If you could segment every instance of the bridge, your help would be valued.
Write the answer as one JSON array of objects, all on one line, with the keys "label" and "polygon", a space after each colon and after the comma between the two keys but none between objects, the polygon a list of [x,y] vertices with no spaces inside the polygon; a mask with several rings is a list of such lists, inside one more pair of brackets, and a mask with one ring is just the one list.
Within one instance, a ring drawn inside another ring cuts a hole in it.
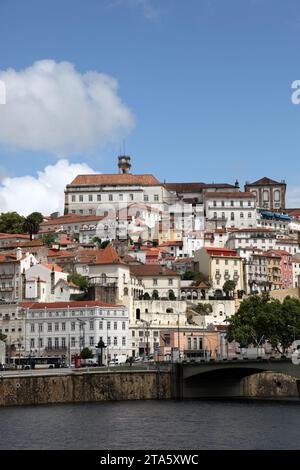
[{"label": "bridge", "polygon": [[288,375],[296,379],[299,395],[300,397],[300,365],[296,365],[292,363],[291,359],[266,359],[244,360],[239,360],[218,361],[197,363],[178,363],[174,365],[173,386],[175,397],[179,399],[186,398],[230,398],[247,397],[247,391],[245,385],[245,378],[251,375],[269,371],[275,373],[279,373]]}]

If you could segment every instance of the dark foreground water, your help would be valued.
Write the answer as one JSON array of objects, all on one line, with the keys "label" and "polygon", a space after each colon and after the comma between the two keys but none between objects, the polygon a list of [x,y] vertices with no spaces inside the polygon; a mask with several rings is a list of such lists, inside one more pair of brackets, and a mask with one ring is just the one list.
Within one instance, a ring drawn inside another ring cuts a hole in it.
[{"label": "dark foreground water", "polygon": [[0,449],[141,449],[150,450],[177,449],[300,449],[300,403],[249,401],[243,402],[221,401],[132,401],[130,402],[110,402],[79,404],[0,408]]}]

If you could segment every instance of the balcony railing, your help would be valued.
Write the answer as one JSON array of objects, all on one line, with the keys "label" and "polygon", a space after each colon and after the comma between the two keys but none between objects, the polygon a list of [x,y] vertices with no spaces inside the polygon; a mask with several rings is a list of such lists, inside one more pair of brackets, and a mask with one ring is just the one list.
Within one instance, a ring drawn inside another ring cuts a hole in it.
[{"label": "balcony railing", "polygon": [[89,286],[111,286],[116,287],[118,284],[118,277],[107,277],[97,276],[89,279],[88,282]]}]

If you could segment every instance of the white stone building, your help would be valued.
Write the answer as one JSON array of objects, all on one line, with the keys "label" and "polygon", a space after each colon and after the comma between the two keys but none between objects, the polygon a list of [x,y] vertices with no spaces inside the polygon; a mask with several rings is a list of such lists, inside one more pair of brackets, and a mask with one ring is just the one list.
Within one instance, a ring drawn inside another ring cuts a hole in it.
[{"label": "white stone building", "polygon": [[256,227],[257,221],[256,200],[254,194],[247,192],[239,192],[207,192],[205,195],[205,205],[206,227],[207,229],[211,228],[240,227]]},{"label": "white stone building", "polygon": [[25,313],[26,353],[34,355],[62,355],[69,359],[86,347],[90,348],[96,354],[96,346],[101,338],[106,346],[104,359],[106,362],[120,355],[129,356],[131,352],[128,340],[128,311],[123,305],[107,304],[97,301],[71,301],[69,302],[35,303],[22,303],[21,306]]}]

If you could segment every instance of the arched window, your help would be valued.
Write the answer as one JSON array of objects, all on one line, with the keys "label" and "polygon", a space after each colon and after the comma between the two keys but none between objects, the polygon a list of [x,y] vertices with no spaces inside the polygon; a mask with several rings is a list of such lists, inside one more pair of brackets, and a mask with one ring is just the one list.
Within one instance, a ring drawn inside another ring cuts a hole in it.
[{"label": "arched window", "polygon": [[264,190],[263,193],[263,201],[265,202],[269,202],[269,192],[268,190]]},{"label": "arched window", "polygon": [[158,291],[156,290],[154,290],[152,294],[152,299],[157,300],[159,297]]},{"label": "arched window", "polygon": [[280,202],[280,192],[279,190],[275,190],[274,193],[274,201],[276,202]]},{"label": "arched window", "polygon": [[136,310],[136,320],[140,320],[140,310],[138,307]]},{"label": "arched window", "polygon": [[128,296],[128,289],[126,286],[124,289],[124,296]]}]

